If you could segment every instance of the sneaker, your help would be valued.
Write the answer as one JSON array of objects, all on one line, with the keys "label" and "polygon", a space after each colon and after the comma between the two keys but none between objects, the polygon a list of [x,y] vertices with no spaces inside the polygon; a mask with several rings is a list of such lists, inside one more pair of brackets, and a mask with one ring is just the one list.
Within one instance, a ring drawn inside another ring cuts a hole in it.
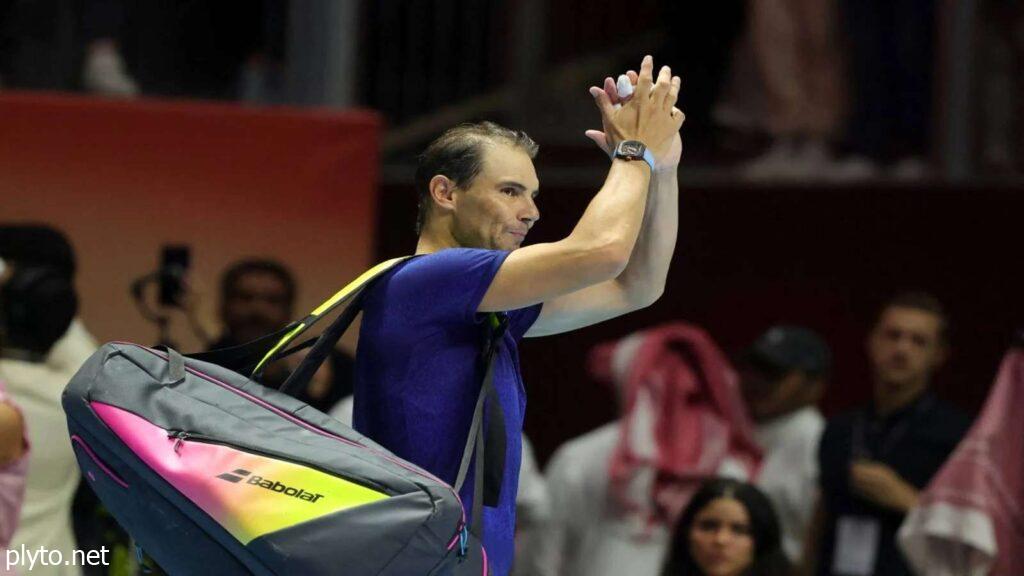
[{"label": "sneaker", "polygon": [[899,181],[906,182],[920,181],[929,178],[932,174],[931,168],[925,160],[919,157],[905,157],[893,164],[889,171],[890,176]]},{"label": "sneaker", "polygon": [[829,168],[827,176],[830,180],[841,183],[848,183],[876,179],[881,176],[881,171],[878,164],[866,157],[860,156],[852,156],[836,162]]},{"label": "sneaker", "polygon": [[119,51],[113,45],[107,44],[99,46],[93,46],[88,51],[83,68],[83,84],[86,91],[92,93],[108,96],[129,98],[137,96],[139,92],[137,84],[127,73]]},{"label": "sneaker", "polygon": [[825,141],[818,139],[808,139],[798,149],[793,160],[793,174],[802,179],[820,180],[828,177],[834,165],[834,161],[828,146]]},{"label": "sneaker", "polygon": [[797,176],[796,171],[796,146],[792,139],[786,138],[778,138],[771,144],[766,152],[742,166],[740,172],[743,178],[751,181],[784,179]]}]

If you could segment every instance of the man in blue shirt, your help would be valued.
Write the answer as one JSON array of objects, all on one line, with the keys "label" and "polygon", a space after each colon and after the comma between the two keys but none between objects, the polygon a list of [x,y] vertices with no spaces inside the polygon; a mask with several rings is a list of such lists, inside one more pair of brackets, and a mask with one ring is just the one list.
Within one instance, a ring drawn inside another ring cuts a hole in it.
[{"label": "man in blue shirt", "polygon": [[[620,99],[614,81],[607,79],[603,88],[590,88],[602,116],[603,130],[586,134],[614,157],[607,178],[570,235],[560,241],[519,247],[540,216],[535,200],[540,185],[532,161],[538,148],[527,135],[488,122],[453,128],[434,141],[421,156],[416,181],[420,199],[418,256],[387,274],[365,294],[358,358],[353,426],[389,450],[454,484],[480,387],[479,360],[487,313],[505,313],[510,321],[495,361],[494,382],[506,429],[505,463],[497,506],[484,506],[484,545],[494,575],[505,576],[511,568],[522,427],[526,399],[518,364],[517,340],[570,331],[646,307],[661,295],[676,239],[678,212],[676,172],[681,153],[679,132],[684,116],[675,106],[681,82],[664,66],[655,79],[653,58],[645,57],[639,73],[628,73],[635,92],[630,100]],[[468,478],[460,495],[468,512],[472,507],[472,477]]]}]

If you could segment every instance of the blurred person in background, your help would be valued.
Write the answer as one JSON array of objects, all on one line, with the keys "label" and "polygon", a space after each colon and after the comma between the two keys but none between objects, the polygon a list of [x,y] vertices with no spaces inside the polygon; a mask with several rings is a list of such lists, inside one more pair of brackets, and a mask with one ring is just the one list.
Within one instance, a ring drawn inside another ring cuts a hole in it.
[{"label": "blurred person in background", "polygon": [[933,296],[919,291],[896,295],[883,306],[866,342],[873,375],[873,399],[869,406],[829,419],[819,447],[820,494],[805,546],[804,573],[825,576],[910,576],[911,572],[896,545],[895,535],[909,510],[916,504],[920,490],[925,487],[949,456],[968,428],[969,417],[936,398],[928,389],[933,375],[943,364],[948,353],[948,319],[940,302]]},{"label": "blurred person in background", "polygon": [[674,530],[667,559],[660,576],[789,576],[793,572],[781,548],[779,523],[769,499],[753,485],[731,479],[711,479],[701,486],[680,516]]},{"label": "blurred person in background", "polygon": [[887,166],[891,176],[903,179],[915,179],[927,176],[929,147],[932,131],[934,69],[936,65],[936,0],[840,0],[840,22],[848,49],[848,66],[851,92],[850,111],[845,131],[849,155],[836,169],[835,176],[848,179],[878,177]]},{"label": "blurred person in background", "polygon": [[245,94],[271,99],[280,88],[270,85],[279,82],[284,59],[288,6],[287,0],[220,0],[216,2],[181,2],[177,0],[156,0],[129,4],[120,41],[128,70],[145,95],[223,100],[235,100]]},{"label": "blurred person in background", "polygon": [[761,473],[756,483],[772,502],[780,522],[783,548],[790,560],[796,563],[802,557],[803,541],[813,513],[814,501],[807,495],[814,494],[818,484],[817,450],[826,422],[816,406],[823,394],[831,363],[830,349],[816,333],[804,327],[781,325],[770,328],[739,356],[737,363],[742,388],[749,412],[755,421],[755,437],[765,452]]},{"label": "blurred person in background", "polygon": [[920,496],[899,531],[899,543],[915,573],[930,576],[1013,576],[1024,574],[1024,532],[1020,528],[1024,523],[1024,420],[1019,412],[1024,403],[1024,330],[1020,330],[1013,346],[1004,357],[980,414],[963,440]]},{"label": "blurred person in background", "polygon": [[714,2],[682,2],[678,0],[662,0],[661,5],[661,21],[665,23],[667,35],[659,59],[672,62],[688,88],[680,94],[680,107],[687,112],[687,156],[702,162],[714,156],[721,144],[717,126],[712,111],[726,83],[730,60],[745,23],[746,2],[742,0],[718,0]]},{"label": "blurred person in background", "polygon": [[10,0],[0,0],[0,85],[16,89],[77,90],[108,96],[132,97],[138,93],[138,87],[127,73],[119,43],[126,8],[124,0],[92,0],[81,2]]},{"label": "blurred person in background", "polygon": [[[14,533],[17,528],[25,490],[25,484],[28,467],[28,456],[29,448],[24,419],[20,409],[10,396],[4,381],[0,378],[0,555],[5,554],[11,543]],[[0,289],[14,273],[13,267],[9,266],[0,257]],[[4,574],[10,573],[5,563],[0,572]],[[0,358],[3,358],[3,342],[0,338]],[[0,296],[0,310],[2,310],[2,296]]]},{"label": "blurred person in background", "polygon": [[[842,64],[835,18],[835,0],[751,0],[748,4],[747,30],[734,59],[748,58],[755,74],[746,80],[733,79],[734,85],[750,86],[754,90],[735,88],[720,112],[730,116],[743,115],[742,124],[769,134],[771,141],[766,152],[744,166],[742,172],[745,177],[757,179],[821,177],[826,174],[832,160],[830,145],[840,126],[843,109]],[[748,73],[734,67],[732,75]]]},{"label": "blurred person in background", "polygon": [[753,437],[752,425],[745,414],[737,378],[722,352],[702,329],[677,322],[645,330],[614,343],[602,345],[590,353],[590,372],[599,380],[613,384],[619,394],[621,418],[570,441],[556,451],[546,470],[551,509],[547,523],[539,531],[535,549],[525,556],[535,565],[530,573],[542,576],[600,576],[607,575],[656,576],[662,567],[672,525],[692,494],[705,478],[724,475],[747,479],[757,475],[761,454]]},{"label": "blurred person in background", "polygon": [[[32,498],[50,498],[60,502],[66,488],[73,490],[72,518],[74,537],[81,549],[92,550],[105,546],[111,551],[110,566],[82,567],[83,573],[92,574],[124,574],[120,567],[133,566],[128,536],[112,518],[86,483],[77,482],[77,473],[67,481],[77,484],[77,488],[62,485],[52,496],[40,495]],[[57,270],[73,279],[77,265],[71,244],[62,233],[46,225],[0,225],[0,254],[6,253],[13,262],[30,262],[32,267]],[[47,352],[43,361],[44,367],[36,367],[65,380],[59,387],[44,390],[45,394],[55,394],[55,398],[48,397],[32,400],[33,411],[41,411],[51,418],[50,410],[60,410],[59,397],[64,385],[97,348],[97,343],[80,318],[75,316],[66,330]],[[59,447],[43,446],[41,454],[49,462],[59,462],[63,451]],[[57,406],[50,406],[50,401],[57,402]]]},{"label": "blurred person in background", "polygon": [[[225,330],[220,338],[210,346],[211,350],[241,345],[282,328],[292,321],[298,286],[290,271],[281,263],[265,259],[250,259],[234,263],[222,274],[220,316]],[[342,399],[352,394],[354,361],[350,355],[336,349],[309,382],[306,388],[296,393],[295,397],[326,414]],[[300,353],[266,366],[262,381],[265,385],[276,388],[284,382],[305,355]]]},{"label": "blurred person in background", "polygon": [[[69,559],[77,547],[71,523],[72,500],[79,482],[79,471],[68,436],[66,421],[60,402],[61,394],[75,370],[57,369],[46,362],[51,349],[68,330],[77,311],[77,297],[73,284],[74,265],[69,244],[62,234],[46,227],[1,227],[0,232],[0,256],[11,269],[0,287],[0,336],[2,340],[2,355],[0,359],[0,380],[6,382],[12,397],[21,407],[32,449],[29,457],[25,494],[17,529],[9,547],[14,548],[58,550]],[[59,575],[81,574],[79,566],[37,566],[32,573]]]}]

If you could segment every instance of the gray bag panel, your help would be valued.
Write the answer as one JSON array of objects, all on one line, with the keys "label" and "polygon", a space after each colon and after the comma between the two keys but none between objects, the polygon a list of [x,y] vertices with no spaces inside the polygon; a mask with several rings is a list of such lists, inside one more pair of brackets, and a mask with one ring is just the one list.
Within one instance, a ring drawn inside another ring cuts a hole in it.
[{"label": "gray bag panel", "polygon": [[[182,430],[214,438],[255,451],[276,454],[312,464],[347,477],[354,475],[370,482],[373,487],[395,495],[425,489],[437,498],[454,499],[451,491],[411,464],[399,460],[374,444],[361,448],[311,431],[253,403],[248,399],[192,373],[176,384],[163,384],[169,362],[145,348],[123,344],[108,344],[101,376],[104,382],[134,382],[134,386],[89,385],[86,392],[88,399],[108,403],[130,411],[165,429]],[[298,410],[306,405],[292,398],[254,383],[246,392],[279,408],[287,408],[290,403]],[[330,432],[354,443],[363,438],[335,421]],[[222,382],[237,388],[238,375],[224,370]],[[213,365],[187,360],[188,367],[204,372]],[[78,375],[68,390],[78,390]]]},{"label": "gray bag panel", "polygon": [[[251,542],[248,547],[263,558],[273,558],[280,563],[269,567],[276,572],[283,574],[343,574],[347,576],[410,575],[423,573],[424,559],[433,557],[440,563],[446,554],[446,546],[452,535],[443,538],[426,536],[432,533],[430,526],[447,525],[458,521],[458,511],[452,517],[440,519],[434,516],[432,503],[421,493],[400,496],[340,512],[263,536]],[[431,540],[430,545],[410,547],[412,542],[418,543],[422,540]],[[382,536],[381,525],[389,526],[386,535]],[[451,514],[453,511],[441,510],[439,514]],[[275,554],[262,553],[271,548]]]}]

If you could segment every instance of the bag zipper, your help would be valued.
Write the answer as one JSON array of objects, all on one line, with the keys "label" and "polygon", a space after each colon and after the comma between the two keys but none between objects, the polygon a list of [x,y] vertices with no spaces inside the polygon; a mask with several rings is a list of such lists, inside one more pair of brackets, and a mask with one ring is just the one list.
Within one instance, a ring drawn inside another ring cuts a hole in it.
[{"label": "bag zipper", "polygon": [[312,469],[329,475],[334,476],[375,491],[391,496],[385,489],[364,480],[354,479],[335,471],[326,469],[306,462],[301,462],[293,458],[268,451],[239,445],[200,433],[189,431],[172,429],[167,431],[167,437],[176,439],[173,449],[178,455],[185,442],[195,442],[223,446],[245,452],[290,463]]}]

